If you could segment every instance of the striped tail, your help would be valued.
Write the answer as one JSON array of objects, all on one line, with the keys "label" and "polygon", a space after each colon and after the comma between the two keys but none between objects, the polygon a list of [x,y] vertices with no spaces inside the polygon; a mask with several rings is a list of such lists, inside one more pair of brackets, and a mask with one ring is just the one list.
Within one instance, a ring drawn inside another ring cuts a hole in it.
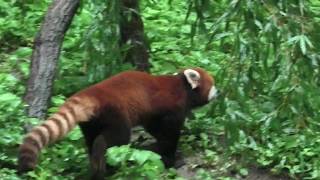
[{"label": "striped tail", "polygon": [[58,112],[54,114],[40,125],[33,128],[25,137],[22,144],[20,145],[18,157],[18,172],[22,173],[23,172],[29,171],[34,169],[37,163],[38,156],[41,150],[47,145],[56,141],[64,136],[69,132],[80,122],[89,121],[95,112],[97,108],[97,101],[92,98],[75,96],[69,99],[60,107]]}]

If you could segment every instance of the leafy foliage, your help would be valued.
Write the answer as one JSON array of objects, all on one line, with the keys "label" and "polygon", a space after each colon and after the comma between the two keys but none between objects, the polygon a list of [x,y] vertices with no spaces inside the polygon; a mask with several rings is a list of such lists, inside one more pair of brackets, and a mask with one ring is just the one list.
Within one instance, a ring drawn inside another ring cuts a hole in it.
[{"label": "leafy foliage", "polygon": [[145,151],[132,149],[128,146],[123,146],[119,147],[113,147],[107,150],[107,162],[112,166],[119,166],[119,172],[112,176],[112,178],[117,179],[125,177],[130,177],[129,179],[133,178],[136,179],[159,179],[160,175],[164,170],[164,166],[159,155],[149,151]]},{"label": "leafy foliage", "polygon": [[[204,108],[197,110],[189,119],[183,132],[180,145],[184,155],[191,159],[190,166],[196,179],[228,179],[249,176],[251,164],[270,169],[274,174],[285,173],[293,178],[320,179],[320,165],[317,157],[320,152],[319,127],[320,108],[319,75],[319,43],[320,4],[317,0],[301,1],[250,1],[237,0],[229,1],[190,0],[152,1],[141,1],[141,10],[145,27],[145,32],[151,48],[152,71],[158,74],[171,73],[182,67],[193,66],[200,66],[215,74],[217,85],[223,92],[217,101]],[[34,2],[28,1],[21,2],[13,0],[6,1],[0,0],[0,149],[0,179],[19,179],[23,178],[46,179],[68,179],[88,177],[88,162],[79,129],[74,130],[67,138],[42,152],[40,163],[36,170],[22,177],[15,175],[15,167],[17,148],[24,132],[24,125],[28,123],[37,124],[38,120],[25,117],[23,100],[24,83],[28,76],[30,58],[32,51],[33,38],[40,25],[43,15],[48,7],[49,1]],[[119,10],[120,6],[118,1],[84,1],[65,37],[53,99],[49,113],[55,112],[68,95],[115,72],[132,67],[121,62],[121,52],[127,49],[119,47]],[[126,146],[111,148],[106,157],[109,164],[118,166],[117,173],[111,178],[118,179],[124,176],[147,177],[154,179],[179,179],[175,170],[164,171],[158,156],[150,152],[136,150]]]},{"label": "leafy foliage", "polygon": [[[223,6],[228,10],[220,11],[221,16],[217,18],[216,14],[206,8],[209,4],[203,3],[201,13],[196,16],[210,25],[204,26],[210,38],[209,47],[219,43],[217,47],[227,54],[228,58],[223,64],[224,69],[218,73],[218,77],[223,77],[222,85],[224,89],[223,100],[216,107],[214,116],[224,122],[226,137],[232,153],[242,155],[250,153],[256,158],[259,165],[273,167],[274,171],[288,170],[289,174],[294,177],[301,176],[312,179],[319,177],[318,172],[317,154],[319,153],[316,147],[319,128],[317,121],[319,117],[319,76],[319,54],[317,41],[319,37],[317,31],[319,24],[319,3],[315,1],[298,1],[294,2],[284,1],[264,1],[260,2],[254,1],[231,1],[228,6]],[[195,9],[200,8],[195,5]]]}]

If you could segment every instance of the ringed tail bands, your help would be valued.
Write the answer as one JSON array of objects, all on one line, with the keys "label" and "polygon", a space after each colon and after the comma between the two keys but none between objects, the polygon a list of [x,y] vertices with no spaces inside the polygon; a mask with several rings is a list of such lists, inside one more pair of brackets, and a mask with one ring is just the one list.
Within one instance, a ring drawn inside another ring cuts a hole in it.
[{"label": "ringed tail bands", "polygon": [[95,111],[97,103],[92,97],[74,97],[69,99],[59,108],[58,112],[54,114],[45,121],[40,125],[32,129],[25,137],[22,144],[19,149],[19,153],[18,162],[20,171],[27,171],[32,169],[36,166],[38,155],[43,148],[61,138],[73,129],[79,122],[83,122],[88,121]]}]

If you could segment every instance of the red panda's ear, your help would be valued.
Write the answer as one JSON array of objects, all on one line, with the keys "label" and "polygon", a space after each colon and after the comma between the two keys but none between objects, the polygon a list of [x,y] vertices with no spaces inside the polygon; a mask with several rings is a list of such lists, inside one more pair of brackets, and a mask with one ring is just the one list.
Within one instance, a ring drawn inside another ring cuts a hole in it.
[{"label": "red panda's ear", "polygon": [[185,71],[183,72],[186,78],[190,85],[191,85],[192,89],[197,88],[200,84],[199,85],[200,81],[200,74],[196,71],[192,69],[185,69],[187,70],[183,70]]}]

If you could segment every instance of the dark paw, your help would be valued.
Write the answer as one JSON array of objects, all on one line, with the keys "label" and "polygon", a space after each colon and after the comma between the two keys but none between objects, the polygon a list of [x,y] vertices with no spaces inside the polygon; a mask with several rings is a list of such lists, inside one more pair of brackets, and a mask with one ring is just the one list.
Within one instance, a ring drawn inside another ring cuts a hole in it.
[{"label": "dark paw", "polygon": [[175,158],[173,157],[162,156],[161,159],[163,162],[165,166],[165,168],[169,168],[174,167],[175,163]]},{"label": "dark paw", "polygon": [[111,176],[115,174],[117,172],[118,168],[110,165],[108,164],[106,164],[106,176]]}]

